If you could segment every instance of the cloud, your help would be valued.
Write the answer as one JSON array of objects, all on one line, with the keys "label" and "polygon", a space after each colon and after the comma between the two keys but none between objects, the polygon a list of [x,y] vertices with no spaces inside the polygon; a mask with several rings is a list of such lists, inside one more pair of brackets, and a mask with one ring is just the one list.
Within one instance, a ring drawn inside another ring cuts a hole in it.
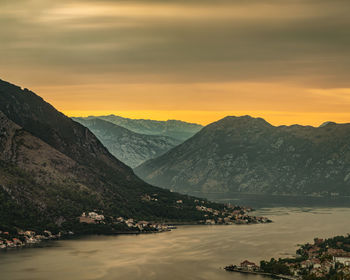
[{"label": "cloud", "polygon": [[269,81],[284,79],[298,83],[321,83],[325,86],[346,86],[348,82],[346,73],[349,69],[350,39],[350,20],[347,15],[345,7],[350,5],[347,1],[297,1],[293,0],[279,1],[266,0],[258,1],[207,1],[146,1],[21,1],[22,5],[12,2],[0,3],[1,26],[0,35],[3,41],[0,50],[6,57],[0,62],[3,67],[16,63],[28,68],[35,67],[56,71],[61,68],[66,71],[82,71],[89,75],[113,72],[124,75],[135,75],[135,79],[142,79],[143,73],[148,79],[150,73],[167,80],[180,81],[241,81],[254,80]]},{"label": "cloud", "polygon": [[[85,92],[90,105],[98,104],[104,108],[103,102],[96,102],[100,89],[109,93],[101,94],[112,105],[126,110],[131,103],[139,110],[144,110],[148,105],[147,96],[156,104],[157,96],[170,103],[160,102],[154,110],[168,109],[175,110],[186,104],[186,110],[205,110],[214,109],[227,111],[235,103],[238,110],[246,110],[249,106],[256,111],[265,109],[276,111],[280,108],[291,111],[304,102],[302,109],[306,111],[310,103],[315,112],[329,111],[334,112],[340,107],[342,112],[350,104],[348,91],[337,90],[337,88],[350,88],[348,76],[350,69],[350,19],[348,15],[350,4],[348,0],[141,0],[136,1],[106,0],[18,0],[0,2],[0,76],[37,89],[47,88],[50,100],[56,100],[62,108],[73,99],[80,99]],[[143,86],[143,91],[136,91],[132,85]],[[263,84],[277,84],[272,89]],[[123,95],[129,96],[122,102]]]}]

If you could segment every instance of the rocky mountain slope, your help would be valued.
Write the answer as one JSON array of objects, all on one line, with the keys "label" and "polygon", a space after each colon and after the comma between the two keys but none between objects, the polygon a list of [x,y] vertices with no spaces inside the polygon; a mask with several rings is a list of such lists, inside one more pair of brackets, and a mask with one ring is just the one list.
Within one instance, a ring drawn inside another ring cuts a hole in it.
[{"label": "rocky mountain slope", "polygon": [[[155,220],[194,220],[202,218],[204,214],[196,209],[193,198],[148,185],[134,175],[133,170],[115,158],[87,128],[65,116],[37,95],[30,91],[0,80],[0,229],[27,228],[42,230],[47,229],[54,230],[61,227],[72,229],[80,221],[76,218],[84,212],[93,210],[103,214],[107,217],[122,216],[128,218]],[[149,195],[156,196],[157,200],[145,200]],[[178,199],[182,201],[181,205],[177,204]]]},{"label": "rocky mountain slope", "polygon": [[187,193],[240,192],[247,193],[290,194],[350,194],[350,124],[325,123],[322,127],[301,126],[297,125],[274,127],[261,118],[243,117],[227,117],[206,127],[190,139],[161,156],[155,159],[147,161],[135,170],[136,174],[148,182],[156,185],[160,185],[176,191]]},{"label": "rocky mountain slope", "polygon": [[[108,121],[137,133],[149,135],[158,135],[167,136],[181,141],[182,142],[186,140],[202,129],[201,125],[175,120],[161,121],[141,119],[131,119],[113,115],[106,116],[99,116],[96,117]],[[92,116],[84,119],[97,118]]]},{"label": "rocky mountain slope", "polygon": [[133,168],[152,158],[158,157],[177,145],[181,143],[181,141],[176,139],[165,136],[152,135],[148,135],[136,133],[107,121],[97,118],[91,118],[87,119],[83,118],[72,118],[86,127],[97,136],[97,137],[110,152],[117,158],[127,165]]}]

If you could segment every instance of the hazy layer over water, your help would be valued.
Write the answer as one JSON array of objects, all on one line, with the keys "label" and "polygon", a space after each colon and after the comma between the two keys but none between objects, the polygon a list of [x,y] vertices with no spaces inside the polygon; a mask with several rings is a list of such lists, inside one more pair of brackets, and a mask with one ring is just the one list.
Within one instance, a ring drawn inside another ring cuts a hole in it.
[{"label": "hazy layer over water", "polygon": [[44,279],[65,280],[96,279],[226,279],[250,279],[259,280],[261,276],[250,276],[226,272],[221,268],[227,264],[238,263],[245,259],[256,261],[269,258],[294,254],[298,243],[311,242],[314,237],[329,237],[350,232],[350,208],[315,209],[273,208],[258,211],[274,220],[273,224],[242,226],[185,226],[168,233],[131,236],[117,236],[113,237],[95,236],[74,240],[53,242],[53,247],[30,249],[15,250],[0,254],[0,279],[32,279],[39,280]]}]

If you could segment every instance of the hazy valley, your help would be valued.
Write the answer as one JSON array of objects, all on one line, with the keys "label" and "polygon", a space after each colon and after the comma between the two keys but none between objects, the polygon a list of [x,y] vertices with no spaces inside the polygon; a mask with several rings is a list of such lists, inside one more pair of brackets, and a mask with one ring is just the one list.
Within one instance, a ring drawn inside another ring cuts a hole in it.
[{"label": "hazy valley", "polygon": [[[114,156],[129,166],[133,168],[148,160],[159,156],[173,148],[184,141],[174,138],[167,136],[152,134],[151,135],[134,132],[124,127],[115,124],[98,117],[94,118],[91,117],[87,118],[72,118],[86,127],[95,134],[98,139],[103,143]],[[180,132],[178,132],[180,136],[184,135]]]},{"label": "hazy valley", "polygon": [[93,116],[84,118],[82,119],[87,120],[97,118],[110,122],[134,132],[141,134],[147,135],[151,135],[166,136],[183,142],[192,136],[203,128],[201,125],[193,123],[189,123],[177,120],[159,121],[155,120],[141,119],[136,119],[124,118],[119,116],[111,115],[107,116]]}]

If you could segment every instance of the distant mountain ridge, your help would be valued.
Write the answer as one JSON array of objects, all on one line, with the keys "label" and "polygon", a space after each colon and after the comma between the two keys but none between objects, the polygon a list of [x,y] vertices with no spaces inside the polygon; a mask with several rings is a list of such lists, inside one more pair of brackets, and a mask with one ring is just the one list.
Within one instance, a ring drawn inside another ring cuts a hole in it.
[{"label": "distant mountain ridge", "polygon": [[159,135],[166,136],[177,139],[181,141],[185,141],[203,128],[200,124],[189,123],[177,120],[159,121],[156,120],[138,119],[123,118],[123,117],[112,115],[107,116],[91,116],[83,119],[99,118],[108,121],[137,133],[149,135]]},{"label": "distant mountain ridge", "polygon": [[204,194],[214,192],[231,192],[279,194],[350,194],[350,124],[344,124],[326,123],[320,127],[302,126],[296,125],[274,127],[263,119],[244,116],[242,117],[227,117],[207,126],[187,141],[159,157],[148,161],[135,169],[136,174],[148,182],[157,185],[161,185],[178,192]]},{"label": "distant mountain ridge", "polygon": [[139,134],[105,120],[97,118],[71,118],[74,120],[82,124],[95,134],[99,140],[103,143],[114,156],[129,166],[133,168],[152,158],[159,156],[181,143],[182,141],[170,137],[164,136]]}]

